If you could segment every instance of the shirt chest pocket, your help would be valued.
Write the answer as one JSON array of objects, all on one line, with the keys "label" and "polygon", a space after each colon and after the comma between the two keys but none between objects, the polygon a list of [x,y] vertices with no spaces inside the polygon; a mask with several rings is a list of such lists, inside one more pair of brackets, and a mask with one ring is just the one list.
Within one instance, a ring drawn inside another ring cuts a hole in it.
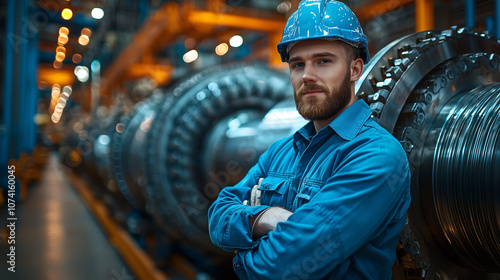
[{"label": "shirt chest pocket", "polygon": [[301,186],[296,196],[295,203],[295,204],[297,208],[304,204],[308,203],[320,190],[324,184],[325,183],[315,182],[306,182]]},{"label": "shirt chest pocket", "polygon": [[283,202],[283,195],[286,189],[285,184],[287,179],[272,177],[266,177],[262,182],[258,189],[262,191],[261,196],[261,205],[278,206],[282,206]]}]

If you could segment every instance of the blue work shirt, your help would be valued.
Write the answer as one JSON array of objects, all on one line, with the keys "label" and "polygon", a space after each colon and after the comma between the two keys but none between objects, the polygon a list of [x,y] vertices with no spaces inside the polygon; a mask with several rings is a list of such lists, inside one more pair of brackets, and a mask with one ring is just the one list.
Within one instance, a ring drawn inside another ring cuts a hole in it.
[{"label": "blue work shirt", "polygon": [[[224,188],[209,210],[209,231],[212,243],[227,251],[237,251],[232,264],[240,279],[285,279],[289,280],[310,279],[391,279],[392,267],[396,259],[395,252],[399,235],[406,221],[405,213],[410,203],[410,174],[406,154],[397,140],[370,117],[371,111],[364,101],[357,101],[346,109],[327,126],[316,133],[311,121],[291,136],[276,142],[260,157],[258,162],[237,185]],[[279,206],[294,212],[287,221],[279,223],[275,230],[256,240],[252,239],[249,218],[271,206]],[[260,186],[262,193],[260,206],[243,205],[243,200],[250,200],[251,189],[261,177],[265,178]]]}]

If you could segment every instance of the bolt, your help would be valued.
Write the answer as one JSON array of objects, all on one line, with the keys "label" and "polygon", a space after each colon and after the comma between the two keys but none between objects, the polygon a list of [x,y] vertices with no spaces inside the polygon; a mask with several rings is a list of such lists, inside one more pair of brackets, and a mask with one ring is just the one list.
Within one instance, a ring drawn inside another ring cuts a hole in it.
[{"label": "bolt", "polygon": [[411,152],[414,146],[413,144],[410,140],[406,140],[404,143],[404,147],[403,145],[405,151],[409,153]]},{"label": "bolt", "polygon": [[447,77],[451,80],[455,78],[455,71],[454,73],[453,69],[448,68],[446,71],[446,73]]},{"label": "bolt", "polygon": [[420,112],[416,115],[415,122],[420,124],[424,122],[425,118],[425,114],[421,112]]},{"label": "bolt", "polygon": [[496,69],[498,66],[498,56],[494,54],[491,54],[489,58],[490,61],[489,64],[490,65],[492,69]]},{"label": "bolt", "polygon": [[428,103],[431,103],[433,98],[432,94],[428,93],[427,93],[423,96],[425,97],[425,101]]},{"label": "bolt", "polygon": [[417,241],[413,241],[410,245],[409,249],[409,253],[414,256],[419,255],[420,253],[420,246],[418,242]]}]

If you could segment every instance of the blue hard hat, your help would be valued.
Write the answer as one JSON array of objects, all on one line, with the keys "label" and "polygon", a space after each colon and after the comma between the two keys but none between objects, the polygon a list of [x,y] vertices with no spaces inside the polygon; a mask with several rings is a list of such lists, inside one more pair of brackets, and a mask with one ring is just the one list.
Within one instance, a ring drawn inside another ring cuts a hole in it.
[{"label": "blue hard hat", "polygon": [[342,2],[331,0],[303,0],[299,5],[298,9],[290,16],[284,29],[281,41],[277,46],[283,62],[288,61],[288,56],[289,46],[300,41],[310,39],[321,39],[340,40],[360,49],[361,57],[366,65],[369,61],[368,44],[367,37],[365,36],[357,18],[350,8]]}]

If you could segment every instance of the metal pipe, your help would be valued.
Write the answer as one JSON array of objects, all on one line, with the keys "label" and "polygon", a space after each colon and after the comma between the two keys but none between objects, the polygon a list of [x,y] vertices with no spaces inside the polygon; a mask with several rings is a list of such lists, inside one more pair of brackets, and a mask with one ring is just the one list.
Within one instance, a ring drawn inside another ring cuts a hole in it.
[{"label": "metal pipe", "polygon": [[500,176],[494,172],[496,163],[500,161],[500,153],[495,153],[500,143],[500,117],[498,110],[500,103],[500,91],[499,84],[493,84],[464,93],[465,97],[458,95],[450,102],[457,102],[449,113],[439,135],[434,156],[433,173],[433,184],[435,208],[445,234],[456,255],[469,266],[482,271],[500,271],[500,262],[497,257],[500,253],[500,242],[495,236],[500,236],[500,229],[497,225],[499,212],[494,209],[500,205],[500,197],[494,196],[500,180]]},{"label": "metal pipe", "polygon": [[[18,92],[14,96],[15,99],[14,104],[16,104],[14,115],[15,116],[14,121],[17,121],[17,128],[14,132],[14,138],[19,140],[17,141],[13,141],[16,159],[23,151],[25,151],[27,147],[26,131],[31,117],[27,115],[27,109],[29,102],[27,102],[30,97],[27,91],[27,85],[28,75],[32,75],[32,71],[29,71],[27,67],[27,53],[28,41],[27,30],[18,25],[17,35],[19,39],[17,53],[18,60],[16,69],[14,70],[16,77]],[[25,7],[25,1],[18,1],[18,16],[19,22],[27,16],[27,7]]]},{"label": "metal pipe", "polygon": [[33,69],[29,71],[25,71],[32,73],[28,76],[27,87],[28,100],[27,104],[28,118],[27,122],[28,128],[26,131],[26,135],[28,152],[32,152],[34,147],[37,143],[36,137],[37,129],[36,125],[34,121],[35,114],[37,113],[37,105],[39,93],[38,87],[37,82],[38,84],[37,76],[38,78],[38,60],[39,56],[38,41],[39,38],[37,33],[34,33],[29,36],[31,36],[28,47],[27,60],[26,69]]},{"label": "metal pipe", "polygon": [[474,16],[475,12],[474,4],[474,0],[466,0],[465,4],[466,22],[466,27],[469,27],[474,28],[475,26],[475,20]]},{"label": "metal pipe", "polygon": [[426,31],[434,29],[434,0],[415,0],[415,8],[416,32]]},{"label": "metal pipe", "polygon": [[485,21],[486,30],[490,31],[492,35],[496,35],[495,30],[495,19],[491,17],[487,17],[486,16]]},{"label": "metal pipe", "polygon": [[[12,115],[11,107],[13,92],[13,73],[12,69],[14,64],[13,59],[15,56],[15,47],[12,43],[12,41],[8,39],[15,34],[16,6],[16,0],[10,0],[7,2],[6,13],[6,23],[4,48],[3,81],[2,108],[2,116],[1,114],[2,127],[0,127],[0,165],[2,168],[7,165],[8,160],[11,156],[11,151],[9,148],[10,144],[11,124],[11,113]],[[2,182],[6,182],[4,179]]]},{"label": "metal pipe", "polygon": [[495,27],[495,32],[494,30],[497,39],[500,38],[500,0],[495,0],[495,22],[496,20]]}]

